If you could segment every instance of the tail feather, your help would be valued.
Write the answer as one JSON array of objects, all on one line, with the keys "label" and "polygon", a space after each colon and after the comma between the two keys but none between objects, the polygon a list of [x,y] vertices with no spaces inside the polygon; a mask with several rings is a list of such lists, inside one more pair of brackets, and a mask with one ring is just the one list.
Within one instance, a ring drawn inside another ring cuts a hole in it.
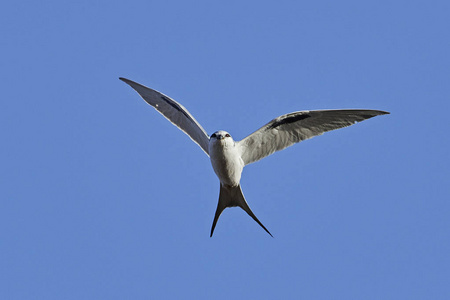
[{"label": "tail feather", "polygon": [[272,235],[258,219],[251,210],[243,195],[240,185],[233,187],[228,187],[221,184],[220,187],[219,202],[215,214],[212,226],[211,231],[210,237],[212,237],[217,222],[221,214],[225,208],[229,207],[233,207],[237,206],[241,208],[259,224],[269,235],[273,237]]}]

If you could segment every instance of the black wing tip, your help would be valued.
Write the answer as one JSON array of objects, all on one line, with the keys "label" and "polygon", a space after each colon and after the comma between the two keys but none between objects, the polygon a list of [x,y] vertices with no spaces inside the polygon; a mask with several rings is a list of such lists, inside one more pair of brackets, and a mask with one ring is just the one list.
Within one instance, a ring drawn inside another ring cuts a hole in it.
[{"label": "black wing tip", "polygon": [[383,115],[388,115],[391,113],[386,111],[382,111],[376,110],[378,111],[374,111],[377,113],[368,117],[369,118],[370,118]]},{"label": "black wing tip", "polygon": [[366,110],[359,115],[365,119],[363,120],[366,120],[377,116],[390,114],[390,112],[377,110]]},{"label": "black wing tip", "polygon": [[134,82],[128,79],[123,77],[119,77],[119,81],[120,80],[128,84],[132,82]]},{"label": "black wing tip", "polygon": [[367,116],[374,117],[379,115],[383,115],[390,114],[390,112],[386,111],[379,110],[365,109],[350,109],[349,112],[354,111],[358,111]]},{"label": "black wing tip", "polygon": [[[153,90],[141,84],[131,80],[123,77],[119,77],[120,80],[131,86],[134,90],[139,91],[136,89],[141,88]],[[142,93],[137,92],[140,94]]]},{"label": "black wing tip", "polygon": [[378,111],[379,113],[379,115],[383,115],[390,114],[390,112],[386,111]]},{"label": "black wing tip", "polygon": [[[139,88],[148,89],[156,92],[158,92],[146,86],[129,79],[123,77],[119,77],[120,80],[126,83],[131,86],[131,87],[137,91],[138,91],[137,89]],[[138,92],[141,96],[142,96],[140,92]]]}]

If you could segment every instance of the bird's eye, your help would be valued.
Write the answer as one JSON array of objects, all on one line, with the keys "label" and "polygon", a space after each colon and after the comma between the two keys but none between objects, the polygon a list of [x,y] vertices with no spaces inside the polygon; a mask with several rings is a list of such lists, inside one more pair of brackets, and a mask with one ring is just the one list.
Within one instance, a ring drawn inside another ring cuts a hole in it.
[{"label": "bird's eye", "polygon": [[225,136],[226,137],[231,137],[230,134],[227,133]]},{"label": "bird's eye", "polygon": [[216,134],[215,133],[211,135],[213,136],[210,137],[216,138]]}]

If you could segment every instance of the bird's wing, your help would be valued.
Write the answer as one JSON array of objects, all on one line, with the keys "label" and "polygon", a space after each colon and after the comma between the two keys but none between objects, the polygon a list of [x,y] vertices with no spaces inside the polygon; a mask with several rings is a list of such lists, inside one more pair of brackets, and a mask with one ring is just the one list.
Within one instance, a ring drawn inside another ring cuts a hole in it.
[{"label": "bird's wing", "polygon": [[146,102],[152,106],[167,119],[190,137],[194,142],[198,144],[207,155],[209,155],[208,149],[209,141],[209,137],[202,127],[188,111],[187,109],[177,102],[165,95],[159,92],[132,81],[125,78],[118,78],[121,80],[130,85]]},{"label": "bird's wing", "polygon": [[301,141],[323,134],[325,132],[349,126],[361,121],[371,118],[378,115],[389,114],[388,112],[375,110],[363,110],[352,109],[348,110],[328,110],[306,111],[293,112],[279,117],[275,119],[237,143],[240,150],[243,161],[247,165],[263,158],[275,152],[283,149]]}]

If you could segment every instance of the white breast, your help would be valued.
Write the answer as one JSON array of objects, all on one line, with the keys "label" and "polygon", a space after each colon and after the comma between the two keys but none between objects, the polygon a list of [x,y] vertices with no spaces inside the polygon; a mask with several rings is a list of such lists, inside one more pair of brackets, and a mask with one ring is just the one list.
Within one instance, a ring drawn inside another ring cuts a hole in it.
[{"label": "white breast", "polygon": [[232,186],[236,186],[239,185],[240,179],[244,164],[232,138],[226,138],[221,140],[211,139],[209,146],[209,153],[212,166],[221,183]]}]

